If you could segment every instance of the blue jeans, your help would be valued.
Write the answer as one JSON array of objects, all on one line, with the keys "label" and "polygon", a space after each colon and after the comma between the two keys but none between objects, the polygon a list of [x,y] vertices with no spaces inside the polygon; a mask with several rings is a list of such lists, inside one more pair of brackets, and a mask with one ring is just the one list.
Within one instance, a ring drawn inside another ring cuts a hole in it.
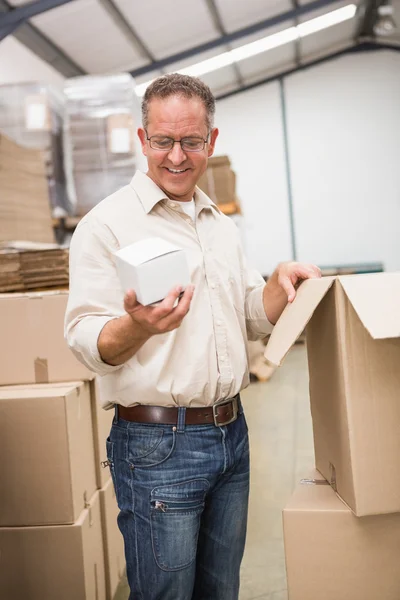
[{"label": "blue jeans", "polygon": [[124,538],[128,580],[131,589],[130,600],[237,600],[239,591],[239,572],[245,544],[249,485],[249,445],[246,421],[242,412],[235,422],[223,427],[212,425],[184,425],[184,407],[179,410],[178,426],[134,423],[115,417],[107,443],[107,452],[119,508],[118,524]]}]

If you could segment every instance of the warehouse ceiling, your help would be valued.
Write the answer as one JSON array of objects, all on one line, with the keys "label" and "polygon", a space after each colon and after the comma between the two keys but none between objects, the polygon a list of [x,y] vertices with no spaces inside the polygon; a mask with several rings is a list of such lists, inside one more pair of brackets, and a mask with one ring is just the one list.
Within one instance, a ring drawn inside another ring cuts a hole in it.
[{"label": "warehouse ceiling", "polygon": [[[380,39],[373,31],[379,6],[388,4],[388,0],[228,0],[97,0],[0,0],[0,39],[12,34],[68,77],[85,73],[94,74],[130,71],[139,85],[145,83],[162,73],[196,67],[197,72],[217,96],[223,96],[323,59],[347,51],[362,42],[367,50],[371,41],[395,47],[400,46],[400,36],[398,30]],[[400,28],[400,0],[393,0],[394,18]],[[329,14],[336,23],[321,29],[323,21],[314,19]]]}]

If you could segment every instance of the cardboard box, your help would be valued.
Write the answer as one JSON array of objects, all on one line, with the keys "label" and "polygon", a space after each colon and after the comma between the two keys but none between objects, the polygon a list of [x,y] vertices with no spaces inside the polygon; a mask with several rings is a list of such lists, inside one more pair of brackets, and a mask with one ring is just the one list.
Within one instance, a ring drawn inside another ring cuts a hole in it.
[{"label": "cardboard box", "polygon": [[265,356],[271,363],[278,365],[308,322],[306,333],[310,380],[310,395],[315,447],[316,467],[358,516],[396,512],[400,512],[400,437],[399,433],[400,413],[400,273],[379,273],[375,274],[325,278],[305,281],[299,288],[295,302],[287,307],[275,327],[266,349]]},{"label": "cardboard box", "polygon": [[94,445],[95,456],[96,478],[98,488],[103,488],[109,480],[110,476],[110,470],[108,466],[103,469],[102,463],[107,461],[106,446],[106,440],[110,433],[113,419],[115,412],[113,409],[106,410],[101,406],[100,402],[98,384],[98,377],[90,382],[90,388]]},{"label": "cardboard box", "polygon": [[68,291],[45,292],[12,294],[0,294],[0,327],[2,343],[0,347],[0,385],[5,385],[75,381],[93,378],[94,374],[79,362],[70,351],[64,338],[64,319],[68,297]]},{"label": "cardboard box", "polygon": [[0,455],[4,457],[1,476],[0,513],[0,526],[19,526],[74,523],[96,489],[96,484],[89,383],[78,382],[69,384],[0,387]]},{"label": "cardboard box", "polygon": [[0,597],[4,600],[102,600],[106,599],[103,543],[102,539],[99,495],[97,491],[92,498],[89,507],[84,510],[73,525],[34,527],[0,528],[1,565],[0,574]]},{"label": "cardboard box", "polygon": [[54,232],[52,227],[49,188],[46,172],[46,166],[44,152],[36,149],[25,148],[0,133],[0,241],[21,240],[39,242],[54,242]]},{"label": "cardboard box", "polygon": [[318,484],[323,479],[319,473],[310,473],[310,480],[317,479],[316,484],[299,484],[283,513],[284,537],[289,600],[398,600],[400,596],[400,571],[398,567],[398,557],[400,534],[400,514],[357,518],[337,496],[329,485]]},{"label": "cardboard box", "polygon": [[116,590],[125,570],[125,563],[124,544],[123,537],[117,525],[117,519],[119,510],[111,477],[100,492],[100,499],[102,523],[103,538],[105,557],[106,593],[107,600],[113,600]]},{"label": "cardboard box", "polygon": [[163,300],[174,287],[181,285],[184,289],[190,282],[190,274],[185,251],[161,238],[148,238],[128,246],[116,252],[116,264],[119,277],[124,291],[131,289],[135,290],[138,301],[144,305],[148,305]]}]

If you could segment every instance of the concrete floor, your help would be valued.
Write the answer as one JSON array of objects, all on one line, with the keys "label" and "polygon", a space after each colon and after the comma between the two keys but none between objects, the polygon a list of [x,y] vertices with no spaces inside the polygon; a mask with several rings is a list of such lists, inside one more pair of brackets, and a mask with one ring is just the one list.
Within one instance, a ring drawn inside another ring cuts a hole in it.
[{"label": "concrete floor", "polygon": [[[251,453],[251,487],[247,542],[242,567],[240,600],[287,600],[281,512],[298,480],[307,475],[307,471],[313,464],[313,444],[308,392],[308,377],[305,346],[297,345],[289,353],[284,364],[267,383],[254,383],[242,393],[242,398],[250,433]],[[129,593],[127,582],[122,580],[114,600],[127,600]]]}]

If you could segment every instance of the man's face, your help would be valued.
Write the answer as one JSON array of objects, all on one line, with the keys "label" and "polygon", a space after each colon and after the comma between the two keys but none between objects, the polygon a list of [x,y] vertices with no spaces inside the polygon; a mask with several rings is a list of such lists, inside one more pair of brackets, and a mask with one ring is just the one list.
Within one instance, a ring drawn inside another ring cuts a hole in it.
[{"label": "man's face", "polygon": [[146,132],[141,128],[137,131],[142,145],[142,150],[148,161],[148,176],[172,199],[180,201],[190,201],[193,196],[195,186],[200,177],[206,170],[208,158],[213,154],[215,142],[218,135],[218,129],[213,129],[209,135],[206,122],[206,110],[201,100],[197,98],[190,99],[177,96],[173,96],[163,99],[155,98],[149,102],[147,136],[165,136],[178,140],[189,137],[201,138],[208,141],[203,150],[195,152],[183,151],[180,144],[176,143],[170,151],[154,150],[146,139]]}]

